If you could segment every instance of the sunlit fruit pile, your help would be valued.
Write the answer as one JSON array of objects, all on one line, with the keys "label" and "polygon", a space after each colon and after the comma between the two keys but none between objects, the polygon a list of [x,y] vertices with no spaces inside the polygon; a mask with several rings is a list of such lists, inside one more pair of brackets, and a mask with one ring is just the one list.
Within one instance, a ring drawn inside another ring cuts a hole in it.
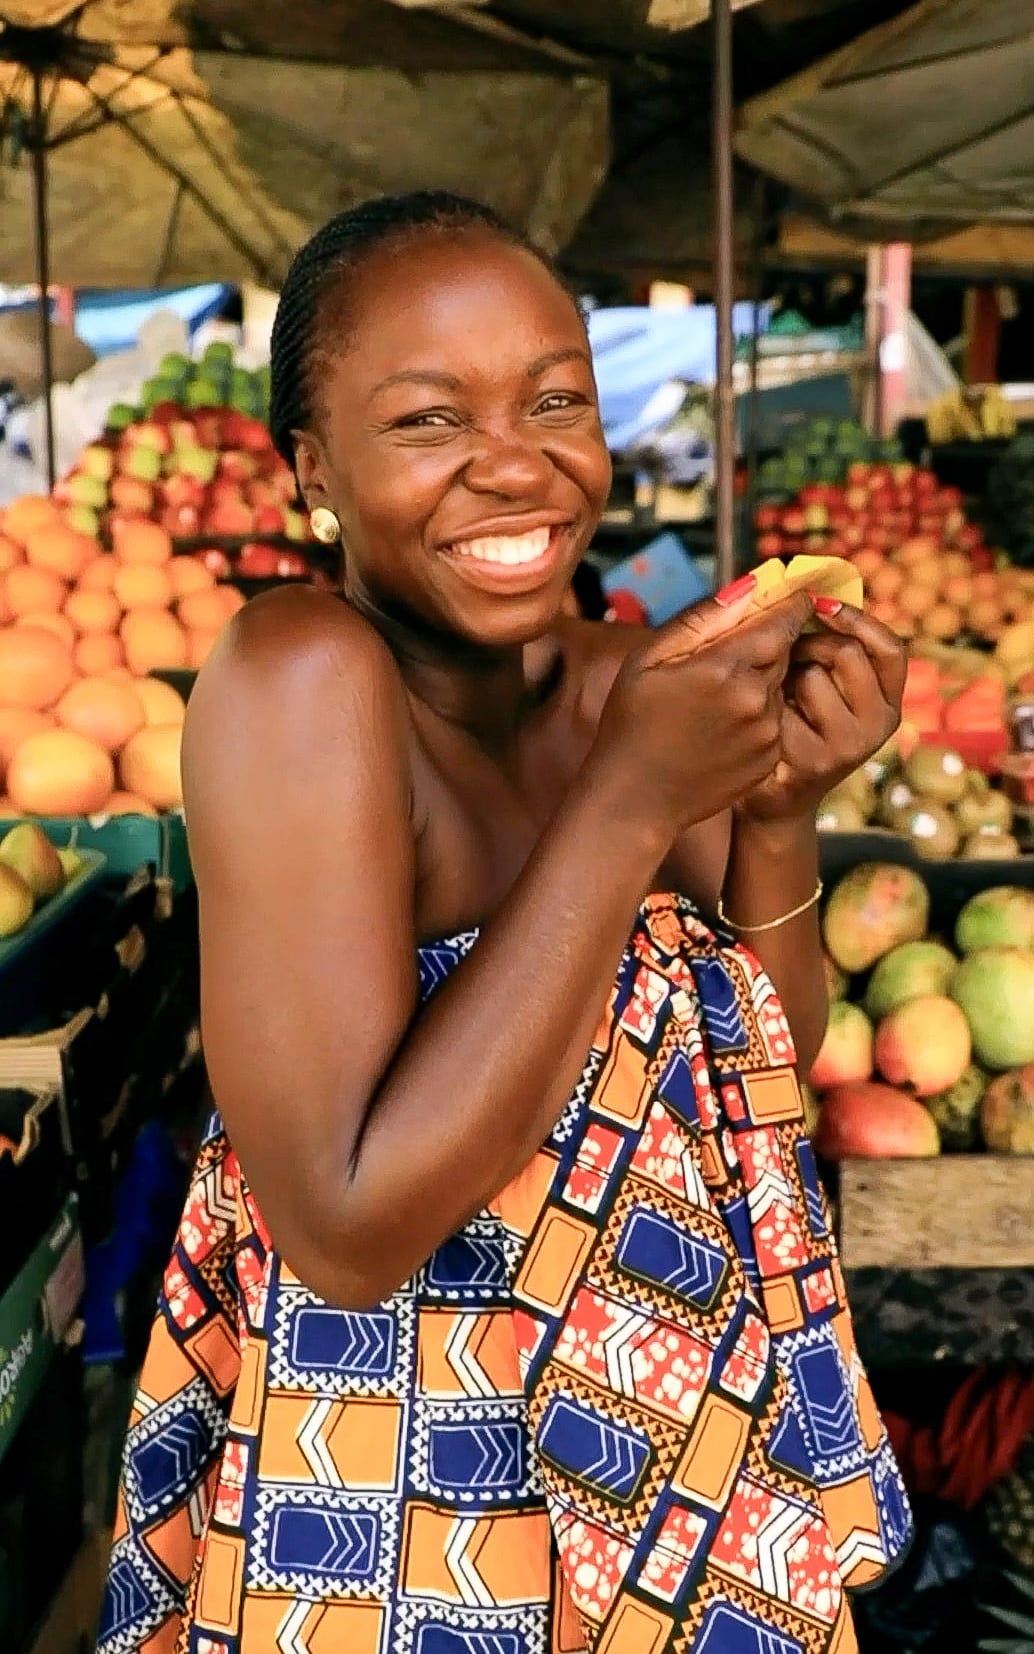
[{"label": "sunlit fruit pile", "polygon": [[174,556],[168,531],[142,518],[114,523],[112,551],[63,522],[56,501],[28,495],[12,503],[0,517],[0,768],[7,794],[0,805],[8,813],[51,815],[109,812],[137,805],[153,811],[173,808],[180,802],[178,764],[183,702],[173,689],[147,674],[201,666],[221,629],[245,601],[233,586],[221,585],[199,557]]},{"label": "sunlit fruit pile", "polygon": [[856,866],[833,890],[822,919],[832,1003],[827,1034],[809,1077],[810,1090],[820,1098],[814,1132],[816,1147],[825,1157],[909,1157],[985,1148],[1001,1154],[1034,1154],[1034,890],[1005,885],[978,893],[962,908],[949,937],[929,934],[930,895],[922,878],[906,867],[874,863]]},{"label": "sunlit fruit pile", "polygon": [[967,521],[959,489],[942,485],[933,472],[903,461],[886,463],[861,460],[850,463],[843,484],[818,481],[805,484],[788,503],[759,505],[755,517],[758,557],[788,556],[804,550],[847,556],[866,548],[888,554],[916,535],[932,542],[933,549],[950,548],[973,555],[978,565],[985,560],[982,530]]}]

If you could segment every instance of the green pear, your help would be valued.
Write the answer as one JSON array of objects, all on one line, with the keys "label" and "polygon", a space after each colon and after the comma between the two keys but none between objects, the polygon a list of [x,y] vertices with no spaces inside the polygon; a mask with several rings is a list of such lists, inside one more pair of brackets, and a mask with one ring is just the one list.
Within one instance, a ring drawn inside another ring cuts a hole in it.
[{"label": "green pear", "polygon": [[14,870],[22,879],[36,900],[45,900],[54,895],[64,887],[65,876],[57,851],[48,837],[36,823],[26,820],[11,828],[0,843],[0,862]]},{"label": "green pear", "polygon": [[82,856],[72,845],[58,849],[57,854],[62,867],[66,883],[75,878],[85,865]]},{"label": "green pear", "polygon": [[4,863],[0,863],[0,937],[7,938],[22,930],[31,918],[35,904],[32,893],[20,875]]}]

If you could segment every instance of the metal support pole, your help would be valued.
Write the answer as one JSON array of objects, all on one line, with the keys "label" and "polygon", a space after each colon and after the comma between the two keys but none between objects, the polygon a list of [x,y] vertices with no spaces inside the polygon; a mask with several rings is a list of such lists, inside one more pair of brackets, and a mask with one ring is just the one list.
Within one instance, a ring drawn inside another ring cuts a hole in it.
[{"label": "metal support pole", "polygon": [[752,324],[750,340],[748,411],[746,447],[748,484],[747,491],[752,552],[755,548],[754,524],[757,507],[757,491],[760,423],[759,414],[759,369],[761,318],[764,278],[764,259],[767,229],[767,206],[768,194],[764,177],[758,173],[754,187],[750,294],[752,309]]},{"label": "metal support pole", "polygon": [[722,586],[735,578],[736,558],[735,531],[735,406],[733,392],[733,340],[732,311],[734,295],[735,243],[733,160],[732,13],[730,0],[711,0],[712,52],[712,168],[714,203],[714,298],[716,317],[715,450],[715,554],[717,586]]},{"label": "metal support pole", "polygon": [[48,487],[52,490],[56,481],[55,440],[53,417],[53,362],[49,296],[49,251],[45,136],[46,130],[41,73],[36,67],[32,70],[33,106],[31,151],[33,176],[34,219],[39,307],[41,362],[42,366],[46,469]]}]

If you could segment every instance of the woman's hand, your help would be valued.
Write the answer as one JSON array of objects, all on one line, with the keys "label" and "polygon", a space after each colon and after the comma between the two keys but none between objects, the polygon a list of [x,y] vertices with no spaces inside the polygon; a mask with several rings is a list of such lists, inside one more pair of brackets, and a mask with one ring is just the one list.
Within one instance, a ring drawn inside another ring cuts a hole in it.
[{"label": "woman's hand", "polygon": [[815,613],[827,630],[800,638],[792,651],[790,669],[783,687],[784,699],[781,726],[782,755],[769,775],[735,804],[740,819],[759,821],[791,820],[813,815],[824,796],[882,746],[899,725],[907,655],[902,642],[885,626],[856,608],[819,597],[814,600]]}]

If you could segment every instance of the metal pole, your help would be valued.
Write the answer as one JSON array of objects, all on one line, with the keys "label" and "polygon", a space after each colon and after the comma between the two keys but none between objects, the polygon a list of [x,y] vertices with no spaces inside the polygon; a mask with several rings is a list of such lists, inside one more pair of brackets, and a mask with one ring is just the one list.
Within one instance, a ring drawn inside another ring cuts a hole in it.
[{"label": "metal pole", "polygon": [[716,582],[719,587],[735,578],[735,406],[733,392],[733,340],[732,311],[734,292],[735,242],[733,164],[732,12],[730,0],[711,0],[712,50],[712,168],[714,203],[714,299],[716,315],[715,449],[715,542]]},{"label": "metal pole", "polygon": [[49,297],[49,254],[45,136],[46,127],[40,70],[32,68],[33,112],[31,150],[33,173],[34,216],[37,274],[39,289],[39,309],[47,486],[52,490],[56,481],[55,446],[52,393],[53,387],[53,363]]},{"label": "metal pole", "polygon": [[760,313],[763,295],[764,271],[764,257],[767,227],[767,191],[764,178],[759,173],[755,179],[753,209],[751,282],[752,324],[750,339],[748,419],[746,441],[748,476],[747,498],[748,502],[752,552],[755,548],[754,524],[757,507],[757,494],[759,434],[759,401]]}]

